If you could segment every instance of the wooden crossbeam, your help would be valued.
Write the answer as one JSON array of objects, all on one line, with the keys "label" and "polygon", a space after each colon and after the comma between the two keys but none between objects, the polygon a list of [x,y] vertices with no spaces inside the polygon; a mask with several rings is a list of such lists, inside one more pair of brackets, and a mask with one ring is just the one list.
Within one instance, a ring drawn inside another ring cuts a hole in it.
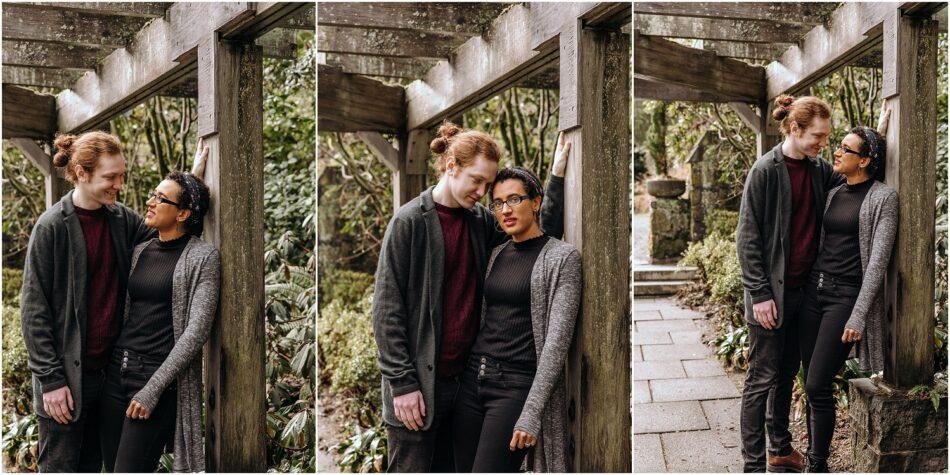
[{"label": "wooden crossbeam", "polygon": [[754,43],[796,43],[807,30],[801,26],[754,20],[741,20],[710,18],[694,18],[653,15],[634,13],[634,28],[644,35],[677,38],[729,41],[736,41]]},{"label": "wooden crossbeam", "polygon": [[369,76],[417,79],[424,77],[426,72],[438,61],[428,59],[412,58],[400,58],[357,55],[326,53],[325,64],[341,68],[344,72]]},{"label": "wooden crossbeam", "polygon": [[63,89],[70,87],[82,74],[80,71],[72,70],[41,68],[36,68],[17,66],[11,66],[3,65],[2,80],[5,84]]},{"label": "wooden crossbeam", "polygon": [[789,47],[778,60],[767,65],[767,98],[770,100],[784,93],[798,94],[819,79],[852,62],[874,48],[880,48],[882,32],[882,23],[886,15],[900,8],[901,4],[892,2],[884,3],[871,2],[857,3],[844,2],[832,13],[827,25],[814,28],[802,37],[800,44]]},{"label": "wooden crossbeam", "polygon": [[321,25],[317,32],[318,51],[329,53],[338,53],[393,57],[442,59],[450,57],[454,49],[464,42],[465,38],[452,35],[411,31],[374,29],[355,29]]},{"label": "wooden crossbeam", "polygon": [[320,2],[317,6],[320,26],[401,30],[408,30],[425,33],[446,34],[459,34],[467,36],[476,36],[481,34],[507,5],[503,3],[405,3],[373,2],[369,3],[347,2]]},{"label": "wooden crossbeam", "polygon": [[298,29],[311,31],[315,30],[315,7],[311,4],[299,10],[288,16],[279,22],[278,26],[283,28]]},{"label": "wooden crossbeam", "polygon": [[372,131],[390,133],[398,132],[405,129],[405,117],[404,88],[397,86],[390,86],[369,78],[354,74],[348,74],[333,66],[318,65],[318,83],[317,100],[319,105],[318,114],[318,128],[322,131],[349,132]]},{"label": "wooden crossbeam", "polygon": [[780,44],[752,43],[721,41],[703,40],[703,49],[715,51],[720,56],[745,59],[767,60],[771,61],[777,59],[786,49],[788,45]]},{"label": "wooden crossbeam", "polygon": [[399,172],[399,151],[387,140],[379,132],[371,132],[363,131],[356,134],[364,144],[370,149],[372,153],[386,165],[392,172]]},{"label": "wooden crossbeam", "polygon": [[765,92],[765,71],[762,67],[752,66],[737,60],[719,57],[713,52],[688,47],[665,39],[640,35],[634,33],[634,77],[649,79],[655,82],[670,83],[696,90],[711,93],[733,101],[757,103]]},{"label": "wooden crossbeam", "polygon": [[44,184],[45,191],[44,196],[45,206],[47,210],[61,199],[61,197],[72,187],[62,176],[62,169],[56,169],[52,164],[52,157],[32,139],[20,138],[7,139],[18,148],[44,175]]},{"label": "wooden crossbeam", "polygon": [[94,69],[99,61],[109,54],[109,50],[96,47],[54,44],[54,43],[4,40],[2,44],[2,63],[4,67],[11,66],[19,66],[45,68],[70,69],[80,69],[89,70]]},{"label": "wooden crossbeam", "polygon": [[820,24],[827,20],[830,13],[834,8],[835,3],[745,2],[636,2],[633,10],[638,13],[697,18],[708,18],[734,20],[759,20],[797,25],[807,25],[812,26]]},{"label": "wooden crossbeam", "polygon": [[296,30],[281,28],[276,28],[257,38],[256,43],[262,46],[264,57],[282,59],[295,59],[297,54],[296,35]]},{"label": "wooden crossbeam", "polygon": [[2,14],[3,27],[2,32],[3,40],[19,40],[61,43],[84,46],[119,48],[125,46],[148,19],[140,17],[118,16],[108,16],[54,8],[23,7],[15,3],[3,5]]},{"label": "wooden crossbeam", "polygon": [[[235,3],[184,3],[171,4],[165,17],[154,19],[135,35],[135,39],[126,48],[117,50],[105,57],[95,74],[88,74],[79,79],[73,87],[57,96],[59,130],[65,131],[82,131],[103,124],[113,116],[126,110],[196,71],[197,47],[203,37],[216,32],[238,38],[243,37],[245,31],[254,31],[258,34],[267,33],[256,24],[258,12],[267,13],[280,6],[275,4]],[[259,19],[274,28],[283,18],[266,13]],[[282,14],[290,15],[294,13],[283,8]]]},{"label": "wooden crossbeam", "polygon": [[28,89],[18,86],[2,84],[2,138],[21,138],[51,140],[56,130],[56,109],[54,96],[36,93]]},{"label": "wooden crossbeam", "polygon": [[112,16],[127,16],[145,18],[155,18],[162,17],[170,4],[169,2],[17,2],[16,6],[38,9],[53,9],[93,14],[102,14]]},{"label": "wooden crossbeam", "polygon": [[406,88],[408,107],[408,128],[431,127],[444,118],[451,117],[491,97],[501,91],[547,68],[558,57],[557,38],[563,28],[575,24],[582,15],[596,8],[599,4],[566,2],[562,3],[534,3],[513,5],[495,20],[491,29],[483,37],[473,38],[457,48],[452,61],[439,62],[426,75],[425,80],[415,81]]},{"label": "wooden crossbeam", "polygon": [[734,99],[731,97],[718,94],[714,92],[700,91],[684,86],[678,84],[657,82],[642,78],[635,78],[633,89],[635,98],[668,101],[700,102],[715,103],[725,103]]}]

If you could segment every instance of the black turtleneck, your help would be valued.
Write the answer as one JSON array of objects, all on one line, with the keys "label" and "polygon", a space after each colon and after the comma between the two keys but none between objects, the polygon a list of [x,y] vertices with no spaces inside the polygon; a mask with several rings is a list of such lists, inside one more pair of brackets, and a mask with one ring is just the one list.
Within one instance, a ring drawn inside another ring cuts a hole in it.
[{"label": "black turtleneck", "polygon": [[853,185],[844,184],[835,194],[823,218],[824,241],[815,266],[816,270],[827,273],[861,280],[863,276],[861,260],[859,236],[859,220],[860,208],[873,182],[873,178]]},{"label": "black turtleneck", "polygon": [[504,248],[495,259],[491,271],[484,284],[484,293],[486,305],[485,317],[472,350],[473,355],[488,356],[507,364],[528,371],[535,371],[537,363],[536,359],[531,316],[531,276],[534,264],[542,249],[549,239],[547,234],[521,242],[513,242]]},{"label": "black turtleneck", "polygon": [[174,337],[172,319],[172,289],[174,270],[184,248],[190,239],[189,233],[178,238],[164,242],[156,239],[142,251],[128,282],[128,291],[130,302],[128,318],[124,323],[116,347],[164,359],[169,354],[174,345]]}]

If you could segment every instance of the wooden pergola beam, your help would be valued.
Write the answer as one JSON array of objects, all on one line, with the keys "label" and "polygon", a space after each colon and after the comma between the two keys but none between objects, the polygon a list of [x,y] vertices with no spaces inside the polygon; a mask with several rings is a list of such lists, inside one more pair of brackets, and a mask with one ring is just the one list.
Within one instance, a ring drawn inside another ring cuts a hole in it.
[{"label": "wooden pergola beam", "polygon": [[637,13],[696,18],[709,18],[729,20],[758,20],[796,25],[807,25],[812,26],[820,24],[827,20],[829,14],[835,4],[811,3],[744,2],[636,2],[633,9]]},{"label": "wooden pergola beam", "polygon": [[768,60],[770,61],[779,58],[788,46],[784,44],[752,43],[721,41],[703,40],[703,49],[715,51],[719,56],[745,59]]},{"label": "wooden pergola beam", "polygon": [[2,73],[2,82],[6,84],[63,89],[70,87],[82,74],[82,72],[72,70],[41,68],[36,68],[17,66],[10,66],[4,65]]},{"label": "wooden pergola beam", "polygon": [[108,55],[108,50],[96,47],[92,47],[56,44],[52,43],[9,40],[2,40],[2,61],[3,67],[16,66],[43,68],[91,70],[96,68],[99,61]]},{"label": "wooden pergola beam", "polygon": [[13,138],[8,140],[17,147],[44,175],[44,189],[45,187],[44,200],[46,209],[48,209],[58,202],[61,198],[71,187],[70,183],[62,178],[62,169],[56,169],[52,164],[52,157],[45,151],[32,139],[20,138]]},{"label": "wooden pergola beam", "polygon": [[732,101],[757,103],[764,94],[765,84],[765,72],[763,68],[749,65],[740,61],[717,56],[714,52],[692,48],[661,38],[644,36],[634,33],[634,74],[636,78],[650,79],[655,82],[674,84],[695,90],[710,93]]},{"label": "wooden pergola beam", "polygon": [[466,38],[445,34],[398,30],[340,28],[333,26],[325,26],[321,25],[317,32],[317,42],[319,50],[326,53],[353,54],[376,56],[442,59],[449,58],[455,48],[464,42]]},{"label": "wooden pergola beam", "polygon": [[479,36],[508,4],[502,3],[426,3],[378,2],[368,3],[346,2],[319,2],[318,7],[320,27],[330,26],[366,29],[410,30],[418,32],[451,35]]},{"label": "wooden pergola beam", "polygon": [[263,53],[265,58],[292,59],[296,58],[297,53],[296,36],[297,34],[295,30],[283,28],[275,28],[256,39],[256,43],[263,47]]},{"label": "wooden pergola beam", "polygon": [[122,48],[126,45],[147,20],[147,18],[123,16],[111,16],[54,8],[45,9],[19,6],[16,2],[3,5],[2,14],[3,27],[2,36],[4,41],[11,40],[38,41],[96,47]]},{"label": "wooden pergola beam", "polygon": [[2,135],[3,139],[12,138],[21,138],[47,140],[51,140],[56,132],[56,108],[54,96],[36,93],[28,89],[18,86],[2,84]]},{"label": "wooden pergola beam", "polygon": [[17,2],[16,5],[26,8],[43,9],[53,9],[93,14],[100,14],[112,16],[125,16],[145,18],[155,18],[162,17],[170,4],[170,2]]},{"label": "wooden pergola beam", "polygon": [[452,117],[548,67],[558,56],[557,38],[564,27],[577,22],[582,15],[596,8],[598,3],[530,3],[513,5],[496,19],[491,29],[482,37],[472,38],[457,48],[452,60],[439,62],[426,75],[425,79],[413,82],[406,89],[408,108],[408,129],[433,126],[444,118]]},{"label": "wooden pergola beam", "polygon": [[344,72],[369,76],[417,79],[424,77],[426,72],[438,61],[418,58],[402,58],[326,53],[325,58],[325,64],[341,68]]},{"label": "wooden pergola beam", "polygon": [[[115,115],[132,107],[187,75],[193,75],[197,69],[196,58],[197,47],[203,35],[218,32],[236,38],[242,37],[246,31],[254,31],[256,35],[266,33],[257,22],[258,12],[269,13],[275,4],[222,3],[175,3],[170,6],[165,18],[156,18],[136,34],[134,40],[125,48],[114,51],[102,60],[96,74],[88,74],[79,79],[73,87],[57,95],[57,105],[59,113],[59,129],[65,132],[81,131],[103,124]],[[275,27],[282,19],[265,13],[259,19],[268,24],[268,28]],[[284,14],[294,13],[285,9]],[[297,4],[298,9],[306,5]]]},{"label": "wooden pergola beam", "polygon": [[714,103],[724,103],[729,102],[734,99],[728,96],[724,96],[713,92],[700,91],[684,86],[676,84],[657,82],[642,78],[635,78],[633,89],[635,98],[642,99],[669,101],[699,102]]},{"label": "wooden pergola beam", "polygon": [[318,127],[321,131],[350,132],[371,131],[389,133],[397,133],[405,130],[405,112],[404,89],[398,86],[391,86],[369,78],[354,74],[348,74],[335,67],[324,65],[318,65],[318,85],[317,98],[319,106]]},{"label": "wooden pergola beam", "polygon": [[645,35],[675,38],[732,41],[755,43],[784,43],[795,44],[807,30],[801,26],[756,20],[741,20],[710,18],[695,18],[652,15],[638,13],[634,14],[634,29]]},{"label": "wooden pergola beam", "polygon": [[284,28],[313,31],[315,30],[315,7],[311,4],[300,9],[283,19],[278,24],[279,27]]},{"label": "wooden pergola beam", "polygon": [[783,93],[795,94],[805,89],[819,79],[850,63],[870,50],[880,45],[882,33],[881,25],[886,15],[900,8],[901,4],[892,2],[884,3],[869,2],[853,3],[846,2],[832,13],[827,25],[814,28],[803,36],[800,43],[787,49],[778,61],[770,63],[767,67],[767,99],[771,100]]}]

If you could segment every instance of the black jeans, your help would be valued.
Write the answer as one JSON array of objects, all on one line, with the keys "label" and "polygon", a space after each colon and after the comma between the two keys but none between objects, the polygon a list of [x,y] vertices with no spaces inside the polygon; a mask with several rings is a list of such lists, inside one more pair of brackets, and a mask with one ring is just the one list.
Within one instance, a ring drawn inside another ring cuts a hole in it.
[{"label": "black jeans", "polygon": [[171,441],[174,433],[177,409],[177,390],[175,382],[163,392],[155,408],[147,419],[131,419],[126,416],[126,411],[134,395],[143,388],[160,365],[162,361],[124,349],[115,349],[107,370],[106,383],[100,411],[102,418],[101,438],[104,463],[108,472],[154,472],[166,445]]},{"label": "black jeans", "polygon": [[843,282],[831,276],[815,272],[811,277],[807,289],[799,330],[805,377],[805,388],[808,400],[807,424],[809,439],[808,453],[810,461],[822,462],[827,460],[835,427],[836,402],[833,387],[834,379],[848,358],[853,343],[844,343],[841,339],[847,322],[851,315],[860,287],[860,282]]},{"label": "black jeans", "polygon": [[783,326],[770,331],[759,325],[749,325],[749,367],[742,395],[740,422],[740,431],[743,445],[742,450],[745,472],[766,472],[766,431],[769,439],[769,454],[784,455],[790,452],[792,436],[789,430],[789,419],[793,385],[800,366],[800,356],[798,328],[803,299],[804,289],[785,289]]},{"label": "black jeans", "polygon": [[388,449],[388,463],[387,472],[400,473],[455,472],[454,460],[451,441],[452,427],[452,411],[459,386],[459,377],[436,378],[434,408],[426,407],[427,414],[434,410],[433,423],[428,430],[412,431],[403,426],[387,425]]},{"label": "black jeans", "polygon": [[82,407],[79,419],[63,425],[50,418],[38,416],[39,435],[38,466],[40,472],[101,472],[102,456],[99,437],[100,425],[99,408],[105,377],[105,370],[101,370],[84,371],[82,377]]},{"label": "black jeans", "polygon": [[529,449],[511,451],[509,447],[515,425],[522,411],[534,378],[534,373],[509,367],[489,357],[472,355],[463,375],[453,417],[456,466],[459,472],[492,473],[511,473],[518,472]]}]

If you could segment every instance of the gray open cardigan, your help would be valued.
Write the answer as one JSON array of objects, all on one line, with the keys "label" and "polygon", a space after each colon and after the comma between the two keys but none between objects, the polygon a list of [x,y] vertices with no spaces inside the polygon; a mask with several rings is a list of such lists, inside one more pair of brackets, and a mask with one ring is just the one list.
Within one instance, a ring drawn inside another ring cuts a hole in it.
[{"label": "gray open cardigan", "polygon": [[[883,285],[889,262],[898,225],[898,199],[896,190],[880,182],[874,181],[859,209],[859,243],[863,275],[862,285],[846,327],[862,333],[862,338],[855,346],[861,371],[883,371],[885,353],[885,311]],[[834,197],[844,184],[829,191],[825,207],[826,213]],[[820,242],[823,247],[825,233],[822,227]]]},{"label": "gray open cardigan", "polygon": [[[551,237],[541,251],[533,267],[531,277],[531,309],[532,327],[537,359],[537,370],[523,409],[514,429],[534,435],[537,439],[534,455],[534,472],[568,472],[569,442],[569,430],[567,418],[567,396],[564,374],[566,359],[572,339],[579,308],[582,288],[582,265],[579,253],[575,246]],[[512,241],[508,241],[494,248],[488,264],[486,275],[490,274],[495,258]],[[484,325],[487,304],[483,303],[481,320]]]},{"label": "gray open cardigan", "polygon": [[[175,344],[169,355],[143,388],[132,398],[153,412],[162,394],[172,381],[177,380],[177,411],[174,441],[174,471],[179,472],[199,472],[205,470],[204,444],[202,434],[202,349],[210,334],[218,302],[220,281],[220,259],[218,251],[213,245],[193,236],[183,250],[174,270],[172,293],[172,315]],[[133,253],[130,275],[134,270],[140,254],[153,240],[137,245]],[[128,320],[129,298],[127,294],[123,324]]]}]

